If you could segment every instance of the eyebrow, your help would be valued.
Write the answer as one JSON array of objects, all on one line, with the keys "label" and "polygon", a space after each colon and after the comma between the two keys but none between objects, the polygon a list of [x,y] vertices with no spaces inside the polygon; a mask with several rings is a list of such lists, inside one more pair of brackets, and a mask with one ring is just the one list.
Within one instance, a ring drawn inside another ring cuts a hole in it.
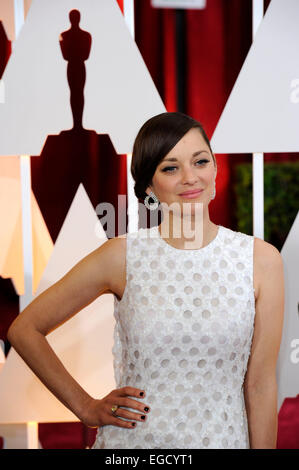
[{"label": "eyebrow", "polygon": [[[173,162],[178,161],[177,158],[173,157],[169,157],[171,158],[167,158],[163,159],[161,163],[168,161]],[[196,157],[197,156],[201,153],[205,152],[208,153],[208,151],[206,150],[199,150],[201,151],[194,152],[192,155],[192,157]]]}]

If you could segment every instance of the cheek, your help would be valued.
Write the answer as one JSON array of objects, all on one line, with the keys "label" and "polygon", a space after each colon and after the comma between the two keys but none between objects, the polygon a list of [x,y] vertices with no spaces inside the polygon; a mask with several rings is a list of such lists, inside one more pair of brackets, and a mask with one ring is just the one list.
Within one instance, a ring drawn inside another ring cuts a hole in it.
[{"label": "cheek", "polygon": [[213,181],[215,177],[215,173],[214,169],[209,169],[205,174],[206,181],[207,180]]},{"label": "cheek", "polygon": [[156,179],[155,188],[160,192],[167,192],[174,188],[176,183],[175,180],[175,178],[161,175],[161,176]]}]

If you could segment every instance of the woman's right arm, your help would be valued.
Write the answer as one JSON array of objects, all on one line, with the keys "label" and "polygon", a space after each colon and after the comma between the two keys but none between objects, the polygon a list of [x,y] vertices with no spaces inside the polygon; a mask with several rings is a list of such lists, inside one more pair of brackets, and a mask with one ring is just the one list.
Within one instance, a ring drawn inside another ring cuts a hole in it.
[{"label": "woman's right arm", "polygon": [[84,422],[86,410],[93,401],[92,397],[79,385],[65,368],[47,341],[45,336],[77,313],[92,302],[100,295],[106,291],[110,291],[121,266],[123,259],[120,255],[119,239],[115,238],[107,241],[76,264],[66,275],[36,298],[19,314],[10,327],[7,336],[10,343],[27,364],[51,392],[69,409],[80,419]]}]

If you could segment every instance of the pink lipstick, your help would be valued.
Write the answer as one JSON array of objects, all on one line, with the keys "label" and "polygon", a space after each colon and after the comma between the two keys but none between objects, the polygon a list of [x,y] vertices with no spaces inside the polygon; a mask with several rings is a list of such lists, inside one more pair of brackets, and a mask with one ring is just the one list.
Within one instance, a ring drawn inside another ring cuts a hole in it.
[{"label": "pink lipstick", "polygon": [[202,188],[201,190],[197,190],[189,191],[182,193],[181,193],[178,195],[184,198],[192,199],[198,197],[199,195],[203,190]]}]

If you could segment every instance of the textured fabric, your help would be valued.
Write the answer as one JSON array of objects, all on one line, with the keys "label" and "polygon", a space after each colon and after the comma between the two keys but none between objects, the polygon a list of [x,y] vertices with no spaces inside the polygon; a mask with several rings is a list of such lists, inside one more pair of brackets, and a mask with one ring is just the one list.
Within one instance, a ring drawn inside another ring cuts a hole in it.
[{"label": "textured fabric", "polygon": [[127,235],[126,270],[126,287],[121,301],[115,296],[115,327],[113,352],[116,388],[131,386],[146,390],[146,398],[132,398],[148,405],[151,409],[145,422],[136,421],[136,427],[131,429],[108,425],[99,428],[93,448],[190,448],[249,448],[248,425],[243,392],[243,383],[250,351],[254,326],[255,308],[253,281],[253,236],[231,230],[220,225],[216,237],[205,247],[195,250],[174,248],[161,237],[157,227],[142,229]]}]

